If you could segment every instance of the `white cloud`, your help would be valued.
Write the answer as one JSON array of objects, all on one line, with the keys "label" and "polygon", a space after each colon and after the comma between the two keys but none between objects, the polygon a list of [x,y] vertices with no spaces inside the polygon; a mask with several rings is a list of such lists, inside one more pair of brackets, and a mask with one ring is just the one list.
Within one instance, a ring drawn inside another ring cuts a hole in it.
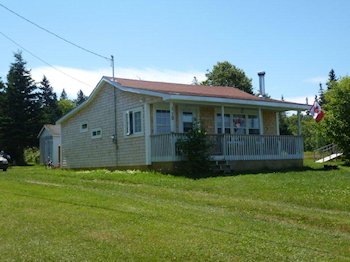
[{"label": "white cloud", "polygon": [[323,76],[319,76],[310,78],[304,80],[304,82],[313,84],[326,83],[328,79],[327,77]]},{"label": "white cloud", "polygon": [[304,104],[306,103],[306,99],[307,97],[308,103],[311,106],[314,102],[315,96],[313,95],[306,95],[306,96],[290,97],[285,97],[284,100],[289,102],[293,102],[297,103]]},{"label": "white cloud", "polygon": [[[51,67],[43,67],[33,68],[31,71],[33,79],[38,82],[42,81],[43,74],[47,77],[58,96],[59,96],[64,88],[69,98],[75,99],[78,91],[81,89],[85,95],[89,95],[100,79],[104,76],[112,76],[111,68],[105,68],[93,70],[85,70],[67,67],[55,66],[60,71],[58,71]],[[117,77],[123,78],[138,79],[153,81],[180,83],[191,84],[194,76],[200,81],[205,80],[205,73],[193,71],[183,72],[171,70],[160,70],[149,68],[144,69],[126,68],[116,68],[115,75]]]}]

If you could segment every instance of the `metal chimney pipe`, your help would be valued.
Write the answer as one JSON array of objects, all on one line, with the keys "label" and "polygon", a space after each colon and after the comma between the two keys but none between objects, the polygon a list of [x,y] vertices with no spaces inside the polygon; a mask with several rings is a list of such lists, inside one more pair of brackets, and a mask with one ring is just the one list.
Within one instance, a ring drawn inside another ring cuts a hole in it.
[{"label": "metal chimney pipe", "polygon": [[265,71],[261,71],[263,72],[258,72],[259,80],[259,88],[260,96],[264,96],[265,94],[265,81],[264,77],[265,75]]}]

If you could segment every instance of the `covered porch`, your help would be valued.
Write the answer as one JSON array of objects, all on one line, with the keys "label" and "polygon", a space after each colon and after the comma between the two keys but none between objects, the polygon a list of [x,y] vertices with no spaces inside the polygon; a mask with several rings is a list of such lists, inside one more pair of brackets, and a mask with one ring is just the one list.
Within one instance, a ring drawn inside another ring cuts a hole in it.
[{"label": "covered porch", "polygon": [[[258,160],[282,160],[303,159],[304,150],[303,147],[303,140],[301,136],[266,135],[243,135],[221,134],[212,134],[207,136],[211,145],[211,155],[213,160],[220,161]],[[151,158],[152,162],[166,162],[181,161],[183,158],[178,146],[178,141],[185,138],[185,134],[181,133],[170,133],[166,134],[151,135]]]},{"label": "covered porch", "polygon": [[[301,124],[300,113],[308,107],[302,105],[275,100],[251,101],[238,101],[241,103],[225,103],[198,101],[168,101],[147,104],[145,117],[151,119],[146,134],[146,153],[148,165],[163,167],[169,165],[171,169],[179,161],[184,160],[178,141],[186,138],[186,133],[192,129],[194,121],[198,123],[208,132],[207,138],[210,142],[211,146],[210,152],[211,158],[216,164],[229,166],[230,170],[249,169],[255,169],[297,167],[302,167],[304,155],[303,139],[301,135]],[[280,134],[279,119],[281,113],[289,110],[296,111],[298,118],[298,132],[296,136]]]}]

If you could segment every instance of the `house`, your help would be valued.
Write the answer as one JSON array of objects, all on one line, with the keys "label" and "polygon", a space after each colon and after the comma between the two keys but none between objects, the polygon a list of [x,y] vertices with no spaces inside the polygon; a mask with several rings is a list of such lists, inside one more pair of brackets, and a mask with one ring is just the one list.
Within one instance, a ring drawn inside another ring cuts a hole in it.
[{"label": "house", "polygon": [[53,166],[59,166],[61,161],[61,129],[60,125],[55,125],[47,124],[42,127],[42,128],[37,136],[39,140],[40,158],[40,163],[43,164],[47,164],[48,160],[52,161]]},{"label": "house", "polygon": [[57,124],[61,125],[62,135],[62,167],[67,168],[146,168],[170,170],[183,158],[177,149],[177,140],[192,128],[193,121],[197,120],[210,133],[208,137],[215,145],[212,150],[212,158],[219,164],[224,164],[234,170],[265,168],[298,167],[303,166],[303,140],[301,136],[300,119],[299,118],[299,136],[283,136],[279,134],[279,113],[292,110],[299,112],[309,109],[310,105],[293,103],[255,96],[244,92],[236,88],[192,85],[103,77],[85,102],[58,120]]}]

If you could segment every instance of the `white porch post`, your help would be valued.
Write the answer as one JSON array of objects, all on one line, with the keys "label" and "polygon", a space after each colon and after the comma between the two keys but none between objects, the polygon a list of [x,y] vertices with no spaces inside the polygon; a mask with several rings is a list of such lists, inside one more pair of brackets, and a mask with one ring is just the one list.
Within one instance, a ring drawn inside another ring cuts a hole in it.
[{"label": "white porch post", "polygon": [[279,137],[280,133],[279,120],[279,114],[281,113],[277,112],[276,113],[276,135],[278,135]]},{"label": "white porch post", "polygon": [[170,129],[171,133],[175,133],[176,131],[176,125],[175,116],[174,103],[172,102],[171,101],[169,107],[170,111]]},{"label": "white porch post", "polygon": [[260,135],[263,135],[264,133],[263,118],[262,111],[260,107],[259,109],[259,113],[258,111],[259,115],[259,119],[260,131]]},{"label": "white porch post", "polygon": [[225,130],[224,115],[224,106],[221,106],[221,123],[222,121],[221,132],[223,134],[225,134]]},{"label": "white porch post", "polygon": [[145,164],[147,165],[151,165],[152,160],[151,157],[151,139],[150,134],[151,136],[150,117],[150,104],[146,103],[144,103],[144,122],[145,132],[144,130],[145,138]]},{"label": "white porch post", "polygon": [[298,136],[301,136],[301,112],[299,111],[297,111],[298,121]]}]

